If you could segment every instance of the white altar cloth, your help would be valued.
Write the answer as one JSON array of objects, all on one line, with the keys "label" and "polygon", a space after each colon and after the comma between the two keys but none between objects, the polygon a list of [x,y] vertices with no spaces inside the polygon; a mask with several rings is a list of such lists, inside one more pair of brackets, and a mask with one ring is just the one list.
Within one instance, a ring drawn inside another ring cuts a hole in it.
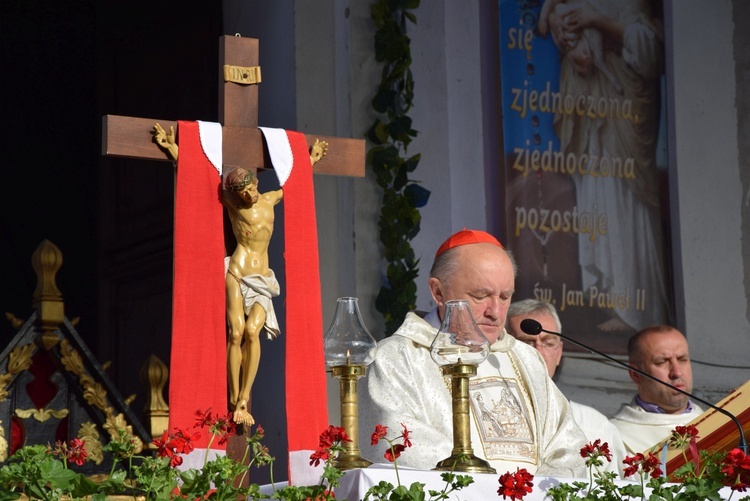
[{"label": "white altar cloth", "polygon": [[[395,470],[392,464],[374,464],[365,469],[348,470],[340,480],[340,486],[335,490],[336,500],[359,501],[363,499],[368,489],[383,480],[397,486]],[[469,486],[451,494],[451,499],[459,499],[463,501],[484,501],[503,498],[496,493],[500,485],[498,480],[503,471],[496,474],[489,474],[473,473],[474,482]],[[398,467],[401,484],[407,487],[414,482],[420,482],[426,485],[426,489],[442,491],[445,485],[440,471],[429,471]],[[541,501],[545,499],[545,492],[548,487],[573,480],[569,479],[535,476],[533,491],[524,497],[524,501]]]},{"label": "white altar cloth", "polygon": [[[366,469],[356,469],[347,471],[340,481],[340,486],[335,489],[336,500],[359,501],[363,499],[368,489],[383,480],[397,486],[396,475],[392,464],[374,464]],[[502,496],[498,496],[499,478],[503,471],[496,474],[470,474],[474,479],[474,483],[450,495],[452,499],[463,501],[485,501],[495,499],[502,500]],[[445,483],[440,476],[442,472],[420,470],[398,467],[401,484],[408,488],[414,481],[424,483],[428,489],[441,491],[445,487]],[[537,476],[535,475],[533,481],[533,491],[524,497],[524,501],[541,501],[548,500],[546,494],[547,488],[564,483],[571,483],[579,479]],[[724,487],[720,492],[722,499],[729,499],[731,492],[730,488]],[[619,480],[616,484],[623,485],[631,482]]]}]

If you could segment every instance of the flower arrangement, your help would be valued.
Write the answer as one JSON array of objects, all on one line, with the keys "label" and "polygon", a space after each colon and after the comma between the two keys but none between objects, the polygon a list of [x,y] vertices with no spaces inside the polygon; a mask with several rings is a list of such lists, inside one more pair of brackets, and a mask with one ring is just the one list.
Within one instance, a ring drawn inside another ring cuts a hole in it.
[{"label": "flower arrangement", "polygon": [[428,490],[429,498],[426,498],[424,492],[425,484],[418,482],[414,482],[407,488],[401,484],[397,464],[397,459],[406,448],[411,447],[410,432],[402,422],[403,429],[401,434],[392,438],[387,438],[388,427],[378,424],[371,436],[371,445],[377,445],[381,439],[389,443],[384,455],[385,459],[393,463],[397,481],[397,486],[384,481],[370,488],[366,494],[364,501],[375,500],[423,501],[427,499],[433,501],[448,499],[450,494],[463,488],[474,482],[473,478],[468,475],[457,475],[453,472],[445,472],[440,475],[445,483],[443,491]]},{"label": "flower arrangement", "polygon": [[[674,472],[671,477],[664,477],[659,458],[652,453],[638,453],[623,460],[623,474],[625,478],[634,477],[635,483],[615,483],[616,473],[603,471],[604,461],[610,462],[612,457],[607,443],[597,440],[584,446],[580,452],[589,470],[589,482],[575,481],[571,484],[563,483],[548,489],[547,496],[554,501],[591,500],[607,499],[612,500],[684,501],[721,500],[720,490],[725,486],[731,489],[730,500],[735,491],[745,492],[750,485],[750,456],[736,448],[726,453],[698,451],[697,444],[698,432],[694,425],[676,427],[669,439],[669,446],[680,450],[686,463]],[[505,499],[520,500],[533,489],[533,476],[524,469],[519,469],[515,474],[507,473],[500,477],[501,486],[497,493]],[[750,500],[750,496],[745,496],[740,500]]]},{"label": "flower arrangement", "polygon": [[[209,461],[207,454],[201,469],[178,470],[182,460],[181,454],[191,452],[202,428],[210,433],[209,448],[215,439],[221,444],[237,433],[230,414],[223,416],[209,411],[196,411],[196,422],[191,429],[170,429],[153,442],[155,454],[139,456],[136,438],[124,430],[119,430],[119,437],[105,446],[115,459],[108,480],[97,484],[71,468],[71,464],[82,465],[88,458],[85,441],[77,439],[51,447],[40,445],[27,446],[16,452],[0,470],[0,501],[18,500],[22,495],[32,499],[49,500],[88,498],[92,501],[106,501],[111,496],[124,494],[133,499],[175,500],[182,499],[233,501],[239,498],[297,501],[332,501],[343,472],[335,466],[335,457],[344,450],[343,443],[351,441],[342,427],[329,426],[320,436],[318,449],[310,456],[310,465],[324,464],[320,484],[308,486],[287,486],[265,495],[257,484],[242,486],[250,466],[272,465],[274,459],[262,442],[265,430],[260,426],[248,437],[244,457],[239,461],[222,455]],[[738,448],[722,454],[697,449],[697,429],[693,426],[677,426],[669,439],[669,445],[680,450],[686,463],[668,478],[664,476],[659,459],[653,453],[639,454],[624,458],[624,477],[634,477],[634,482],[616,482],[616,474],[604,470],[605,461],[612,462],[608,444],[597,440],[586,445],[579,451],[589,471],[588,481],[575,481],[550,487],[545,494],[553,501],[594,500],[690,501],[722,499],[718,491],[724,487],[730,487],[730,500],[735,491],[745,492],[750,486],[750,457]],[[435,501],[448,499],[475,481],[471,476],[445,472],[440,475],[445,484],[441,490],[425,489],[425,484],[416,481],[407,487],[401,484],[397,460],[412,444],[410,432],[403,423],[401,433],[389,438],[387,426],[377,425],[371,436],[371,444],[387,443],[384,458],[394,465],[396,484],[382,481],[368,490],[363,501]],[[523,467],[500,475],[497,494],[504,499],[521,500],[534,490],[534,476]],[[739,500],[750,500],[750,495]]]},{"label": "flower arrangement", "polygon": [[[160,500],[186,499],[222,501],[235,501],[239,498],[297,501],[327,501],[336,499],[334,493],[343,472],[334,465],[335,456],[344,451],[343,444],[351,441],[342,427],[329,426],[320,436],[318,449],[310,456],[310,465],[324,464],[320,484],[308,486],[288,486],[275,490],[270,496],[263,493],[257,484],[241,486],[250,466],[272,465],[274,459],[262,442],[264,431],[260,425],[248,438],[244,456],[240,461],[224,456],[208,460],[208,451],[216,439],[221,445],[237,432],[231,413],[224,416],[209,411],[195,411],[196,422],[192,428],[168,430],[152,442],[156,452],[152,455],[138,455],[138,439],[125,430],[118,430],[119,436],[104,447],[115,458],[108,479],[101,483],[96,483],[70,468],[71,464],[82,465],[87,459],[85,442],[77,438],[67,443],[57,442],[54,447],[39,445],[26,446],[16,452],[0,470],[0,501],[11,501],[25,496],[29,498],[50,501],[67,497],[73,499],[88,497],[93,501],[105,501],[115,495],[125,495],[135,500],[155,499]],[[445,486],[441,491],[429,490],[426,498],[424,491],[425,484],[417,482],[408,487],[401,485],[396,460],[412,444],[409,431],[404,424],[399,436],[388,438],[387,426],[377,425],[372,435],[373,446],[382,440],[389,444],[383,456],[395,465],[397,485],[382,481],[368,491],[364,500],[434,501],[447,499],[450,494],[472,484],[471,476],[442,473]],[[203,428],[209,429],[210,437],[202,469],[177,470],[182,463],[182,454],[194,451],[194,444]],[[270,480],[273,486],[273,468]]]},{"label": "flower arrangement", "polygon": [[139,455],[139,440],[126,430],[118,430],[119,435],[103,448],[112,453],[113,463],[108,479],[101,483],[95,483],[85,476],[69,468],[70,462],[81,466],[87,458],[84,440],[74,439],[68,443],[57,442],[54,448],[42,445],[26,446],[17,451],[0,470],[0,501],[19,499],[22,494],[33,499],[58,500],[66,496],[74,499],[89,496],[92,501],[105,501],[109,496],[126,494],[136,499],[154,499],[165,500],[181,498],[235,501],[240,496],[249,496],[258,490],[258,485],[241,487],[242,479],[251,465],[267,464],[274,461],[260,442],[263,437],[263,429],[259,426],[253,435],[248,437],[245,455],[253,453],[247,465],[230,458],[221,456],[209,461],[206,456],[202,470],[192,469],[181,471],[175,468],[183,462],[180,455],[194,451],[194,442],[200,435],[199,428],[207,428],[211,436],[209,446],[217,439],[222,444],[236,432],[230,414],[225,417],[208,411],[196,411],[196,422],[190,430],[177,429],[165,431],[161,437],[153,441],[156,451],[155,455]]}]

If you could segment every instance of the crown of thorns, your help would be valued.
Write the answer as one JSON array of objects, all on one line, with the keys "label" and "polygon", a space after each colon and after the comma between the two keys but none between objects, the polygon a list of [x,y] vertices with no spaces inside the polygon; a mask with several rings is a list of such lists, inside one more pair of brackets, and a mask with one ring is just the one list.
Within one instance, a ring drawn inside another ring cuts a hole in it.
[{"label": "crown of thorns", "polygon": [[231,191],[240,191],[250,184],[257,181],[254,172],[239,168],[231,172],[227,177],[225,184],[226,188]]}]

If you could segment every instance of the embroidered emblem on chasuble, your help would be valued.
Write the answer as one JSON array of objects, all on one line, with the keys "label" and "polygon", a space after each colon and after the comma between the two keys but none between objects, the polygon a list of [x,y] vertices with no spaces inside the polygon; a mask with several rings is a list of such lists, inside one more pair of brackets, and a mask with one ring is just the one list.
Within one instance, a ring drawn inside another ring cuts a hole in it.
[{"label": "embroidered emblem on chasuble", "polygon": [[486,459],[492,461],[507,461],[512,464],[520,462],[536,465],[538,461],[535,432],[531,424],[535,422],[534,411],[523,381],[508,361],[508,357],[502,357],[506,363],[501,364],[501,376],[477,377],[470,381],[470,398],[472,409],[472,446]]}]

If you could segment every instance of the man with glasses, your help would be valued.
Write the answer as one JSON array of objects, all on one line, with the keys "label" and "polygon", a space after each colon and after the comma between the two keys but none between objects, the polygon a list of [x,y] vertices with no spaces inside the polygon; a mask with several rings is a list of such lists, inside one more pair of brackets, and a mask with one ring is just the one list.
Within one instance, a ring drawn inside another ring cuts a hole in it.
[{"label": "man with glasses", "polygon": [[[527,299],[512,303],[508,311],[506,323],[506,331],[520,341],[536,348],[546,365],[550,378],[554,376],[557,368],[560,364],[563,350],[563,343],[559,336],[543,332],[535,336],[526,334],[521,330],[520,325],[523,320],[528,318],[538,321],[543,329],[561,333],[561,322],[553,304],[532,299]],[[621,461],[625,458],[625,447],[618,430],[602,413],[591,407],[571,401],[570,406],[575,420],[585,434],[587,439],[592,442],[597,439],[608,443],[613,456],[612,462],[605,465],[609,471],[619,473],[623,466]]]}]

